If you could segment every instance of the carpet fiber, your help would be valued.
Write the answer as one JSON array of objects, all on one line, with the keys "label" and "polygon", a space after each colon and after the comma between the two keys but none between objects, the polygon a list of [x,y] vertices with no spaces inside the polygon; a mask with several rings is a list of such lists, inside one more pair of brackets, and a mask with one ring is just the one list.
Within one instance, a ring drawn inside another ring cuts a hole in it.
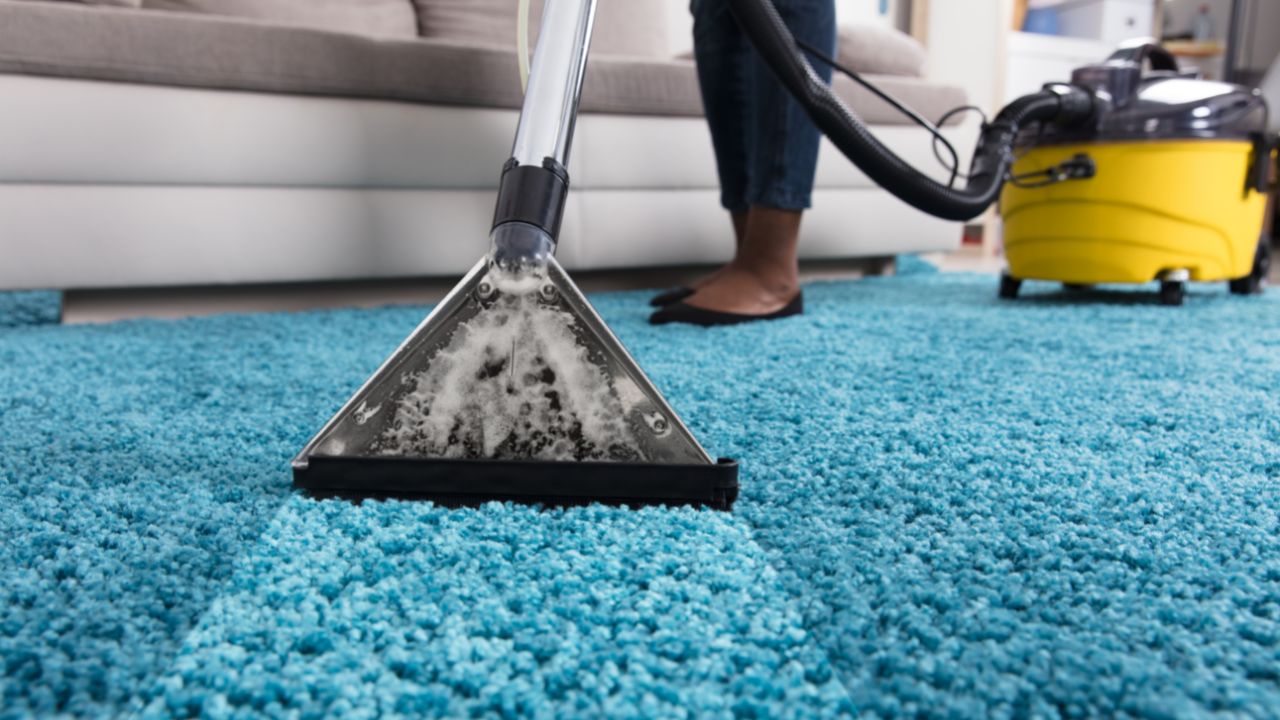
[{"label": "carpet fiber", "polygon": [[58,323],[61,313],[61,294],[53,291],[15,291],[11,292],[0,292],[0,328],[28,325]]},{"label": "carpet fiber", "polygon": [[711,451],[742,460],[744,491],[734,512],[589,508],[549,511],[499,505],[450,512],[425,504],[316,502],[290,492],[287,460],[421,318],[422,307],[72,326],[0,324],[0,654],[3,658],[1,715],[284,716],[737,717],[891,716],[996,717],[1128,715],[1164,719],[1205,714],[1280,717],[1280,295],[1238,299],[1216,289],[1193,291],[1184,308],[1160,308],[1150,291],[1066,294],[1031,284],[1023,301],[997,302],[992,277],[922,274],[809,286],[804,317],[733,328],[649,327],[642,293],[599,295],[596,305]]}]

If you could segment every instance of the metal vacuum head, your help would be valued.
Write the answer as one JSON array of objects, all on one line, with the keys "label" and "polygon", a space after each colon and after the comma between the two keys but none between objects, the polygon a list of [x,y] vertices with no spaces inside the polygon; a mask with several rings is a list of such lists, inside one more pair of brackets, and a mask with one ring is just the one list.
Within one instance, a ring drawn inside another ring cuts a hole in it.
[{"label": "metal vacuum head", "polygon": [[596,0],[545,0],[541,28],[511,157],[503,168],[491,234],[492,249],[293,460],[294,485],[320,495],[421,497],[448,504],[470,504],[492,499],[551,504],[693,504],[728,510],[738,493],[736,463],[710,459],[553,257],[569,184],[566,165],[585,69]]},{"label": "metal vacuum head", "polygon": [[737,494],[736,463],[711,459],[553,257],[542,267],[508,274],[489,256],[478,263],[427,318],[292,461],[296,486],[321,495],[422,497],[448,504],[471,504],[493,499],[564,505],[596,501],[617,504],[699,504],[728,510]]}]

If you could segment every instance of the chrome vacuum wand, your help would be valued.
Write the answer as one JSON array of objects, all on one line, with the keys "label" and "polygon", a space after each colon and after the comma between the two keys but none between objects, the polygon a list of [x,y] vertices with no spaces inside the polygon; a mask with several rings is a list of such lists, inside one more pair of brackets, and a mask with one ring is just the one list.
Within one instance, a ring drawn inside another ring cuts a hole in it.
[{"label": "chrome vacuum wand", "polygon": [[544,6],[542,28],[534,55],[511,157],[504,165],[491,234],[491,255],[494,267],[509,274],[544,273],[548,259],[554,254],[569,185],[567,164],[586,67],[595,14],[596,0],[548,0]]}]

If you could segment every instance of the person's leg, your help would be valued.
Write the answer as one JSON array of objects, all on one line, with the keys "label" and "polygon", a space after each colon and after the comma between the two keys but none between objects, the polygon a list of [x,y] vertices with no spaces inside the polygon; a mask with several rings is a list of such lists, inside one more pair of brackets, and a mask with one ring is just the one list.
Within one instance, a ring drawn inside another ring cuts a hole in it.
[{"label": "person's leg", "polygon": [[740,248],[745,237],[749,211],[745,209],[730,212],[730,219],[733,227],[735,244],[735,255]]},{"label": "person's leg", "polygon": [[[686,300],[689,305],[710,310],[757,315],[776,311],[787,305],[798,293],[798,270],[797,251],[802,211],[810,206],[820,135],[798,103],[790,96],[758,54],[753,49],[747,55],[745,74],[746,88],[747,184],[744,197],[749,208],[735,261],[698,288],[698,292]],[[833,0],[775,0],[775,6],[796,37],[834,53],[836,26]],[[830,81],[830,69],[814,65],[825,80]]]},{"label": "person's leg", "polygon": [[[733,233],[734,243],[734,258],[740,252],[745,238],[749,212],[748,208],[743,210],[736,210],[729,213]],[[726,268],[722,267],[714,271],[710,274],[699,281],[695,282],[691,287],[699,287],[704,284],[719,273],[723,272]]]},{"label": "person's leg", "polygon": [[[721,189],[721,204],[729,213],[734,233],[735,255],[745,236],[747,213],[746,195],[748,179],[747,94],[747,64],[748,42],[739,29],[724,0],[692,0],[690,8],[694,18],[693,37],[699,84],[706,116],[712,139]],[[698,287],[716,275],[714,273],[693,283],[690,287]]]},{"label": "person's leg", "polygon": [[794,299],[799,290],[797,250],[801,217],[800,211],[753,206],[748,215],[744,236],[734,260],[699,288],[696,293],[685,300],[687,304],[704,309],[753,315],[762,315],[778,311]]}]

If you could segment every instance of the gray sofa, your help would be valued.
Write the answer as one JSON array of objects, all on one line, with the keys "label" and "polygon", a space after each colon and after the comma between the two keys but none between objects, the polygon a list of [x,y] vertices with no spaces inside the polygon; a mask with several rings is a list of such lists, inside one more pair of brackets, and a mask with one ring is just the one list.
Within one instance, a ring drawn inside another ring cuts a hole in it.
[{"label": "gray sofa", "polygon": [[[144,0],[117,0],[108,6],[28,0],[0,0],[0,272],[0,287],[108,287],[457,274],[484,251],[498,171],[508,152],[521,95],[513,47],[515,0]],[[667,4],[661,0],[602,0],[570,170],[575,187],[565,219],[560,260],[573,269],[713,262],[728,254],[727,225],[716,203],[716,179],[692,62],[673,57]],[[805,219],[805,257],[858,257],[954,248],[960,230],[907,208],[874,186],[829,147],[823,148],[814,210]],[[905,73],[875,76],[877,83],[932,117],[965,101],[961,91],[918,78],[922,57],[906,37],[849,28],[845,58],[863,70]],[[932,164],[927,136],[860,88],[842,78],[835,87],[890,145],[909,158]]]}]

